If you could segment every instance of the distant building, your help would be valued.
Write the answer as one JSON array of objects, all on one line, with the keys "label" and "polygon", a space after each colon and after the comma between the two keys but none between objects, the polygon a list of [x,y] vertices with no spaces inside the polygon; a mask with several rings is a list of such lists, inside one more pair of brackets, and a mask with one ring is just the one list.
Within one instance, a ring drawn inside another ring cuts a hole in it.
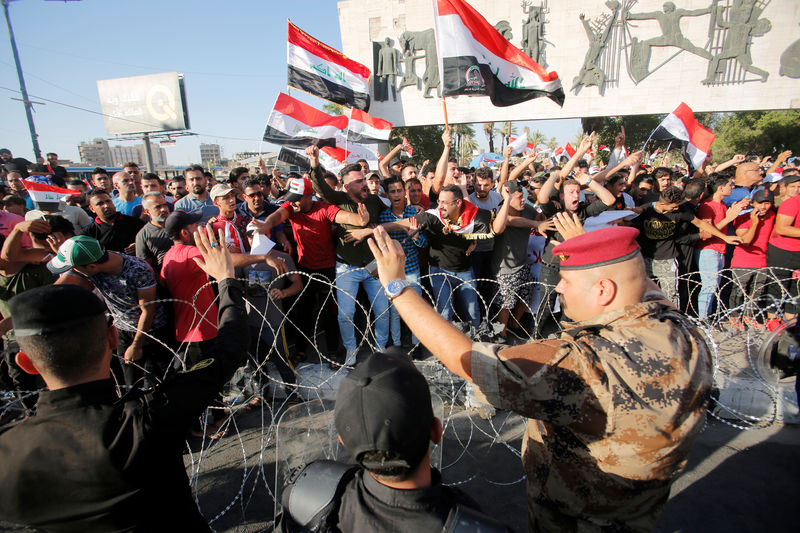
[{"label": "distant building", "polygon": [[[110,148],[112,164],[112,166],[121,166],[126,162],[133,161],[143,168],[146,164],[146,156],[144,144],[129,146],[115,146]],[[165,149],[151,142],[150,144],[154,167],[159,168],[168,166]]]},{"label": "distant building", "polygon": [[222,152],[219,144],[212,144],[200,143],[200,158],[202,165],[206,165],[210,162],[212,166],[218,165],[222,159]]},{"label": "distant building", "polygon": [[78,145],[78,148],[81,162],[87,166],[92,167],[106,167],[112,165],[112,160],[110,148],[108,142],[103,139],[96,138],[90,142],[83,142]]}]

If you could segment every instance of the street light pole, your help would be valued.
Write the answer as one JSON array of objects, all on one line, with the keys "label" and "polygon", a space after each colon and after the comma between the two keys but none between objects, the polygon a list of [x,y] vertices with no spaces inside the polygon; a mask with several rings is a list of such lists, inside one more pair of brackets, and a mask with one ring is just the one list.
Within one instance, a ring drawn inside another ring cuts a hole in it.
[{"label": "street light pole", "polygon": [[20,85],[20,90],[25,108],[28,123],[33,147],[34,154],[37,164],[41,159],[41,152],[39,147],[38,138],[33,120],[32,111],[32,104],[28,96],[21,66],[18,52],[9,15],[8,5],[10,0],[2,0],[3,8],[16,67]]}]

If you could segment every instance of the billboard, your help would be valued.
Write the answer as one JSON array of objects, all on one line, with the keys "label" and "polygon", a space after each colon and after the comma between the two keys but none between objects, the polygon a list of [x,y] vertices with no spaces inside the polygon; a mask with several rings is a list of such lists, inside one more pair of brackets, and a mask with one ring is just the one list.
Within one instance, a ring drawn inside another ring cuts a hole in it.
[{"label": "billboard", "polygon": [[163,73],[97,81],[98,92],[108,134],[125,134],[183,130],[190,128],[187,108],[183,76],[175,72]]},{"label": "billboard", "polygon": [[[800,3],[796,0],[494,0],[467,0],[502,36],[549,71],[558,72],[566,97],[563,107],[545,97],[504,108],[492,106],[488,97],[450,96],[446,99],[449,122],[489,122],[660,113],[669,113],[682,101],[698,112],[800,108]],[[432,0],[340,0],[338,4],[343,53],[373,69],[371,114],[401,126],[444,123]]]}]

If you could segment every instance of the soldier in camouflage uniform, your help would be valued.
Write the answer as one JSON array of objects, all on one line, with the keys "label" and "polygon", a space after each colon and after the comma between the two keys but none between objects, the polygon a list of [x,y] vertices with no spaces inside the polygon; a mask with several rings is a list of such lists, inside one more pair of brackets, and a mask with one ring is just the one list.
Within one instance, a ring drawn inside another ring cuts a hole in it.
[{"label": "soldier in camouflage uniform", "polygon": [[[646,275],[634,228],[608,228],[581,235],[579,223],[558,215],[559,232],[569,239],[553,250],[561,260],[561,280],[557,288],[566,315],[577,322],[567,323],[560,339],[543,340],[516,347],[474,343],[441,318],[413,291],[403,291],[393,299],[399,313],[425,346],[451,370],[474,383],[488,402],[499,408],[512,410],[530,419],[522,458],[527,475],[529,527],[531,531],[651,531],[669,495],[670,487],[685,463],[692,443],[704,424],[707,394],[711,384],[711,361],[709,350],[691,322],[672,306]],[[370,243],[384,285],[403,276],[402,252],[381,230]]]}]

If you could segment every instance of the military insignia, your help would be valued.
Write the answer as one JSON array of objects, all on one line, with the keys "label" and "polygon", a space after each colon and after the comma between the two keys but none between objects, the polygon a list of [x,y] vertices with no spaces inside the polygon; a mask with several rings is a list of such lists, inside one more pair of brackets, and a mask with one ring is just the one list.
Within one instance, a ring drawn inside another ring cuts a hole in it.
[{"label": "military insignia", "polygon": [[183,373],[187,373],[202,369],[207,367],[214,363],[214,358],[208,358],[197,363],[187,370],[180,372]]},{"label": "military insignia", "polygon": [[566,254],[561,253],[560,255],[559,253],[559,258],[562,262],[563,261],[567,260],[569,256]]}]

